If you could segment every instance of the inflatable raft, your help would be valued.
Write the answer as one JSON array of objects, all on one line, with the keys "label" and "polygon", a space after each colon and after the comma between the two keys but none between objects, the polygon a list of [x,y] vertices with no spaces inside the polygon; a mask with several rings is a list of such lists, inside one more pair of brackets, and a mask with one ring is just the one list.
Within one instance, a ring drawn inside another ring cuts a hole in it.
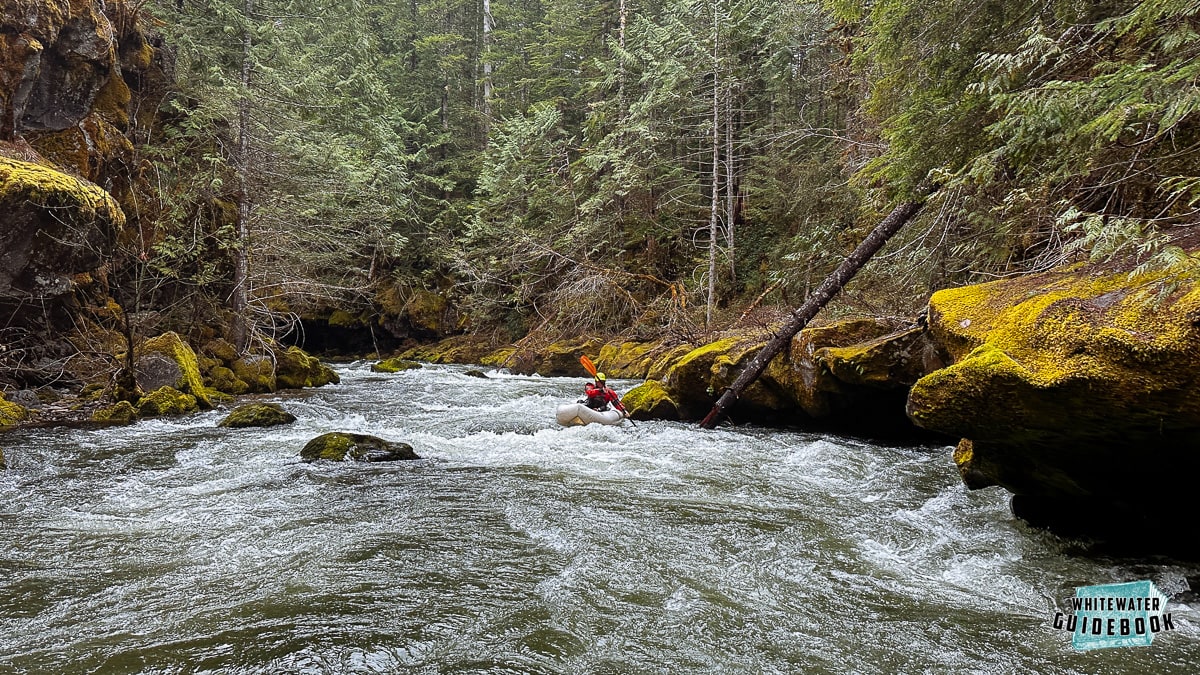
[{"label": "inflatable raft", "polygon": [[595,423],[612,425],[619,424],[623,421],[624,415],[621,411],[613,409],[602,411],[592,409],[583,404],[577,403],[567,403],[556,407],[556,419],[559,424],[565,426],[577,426]]}]

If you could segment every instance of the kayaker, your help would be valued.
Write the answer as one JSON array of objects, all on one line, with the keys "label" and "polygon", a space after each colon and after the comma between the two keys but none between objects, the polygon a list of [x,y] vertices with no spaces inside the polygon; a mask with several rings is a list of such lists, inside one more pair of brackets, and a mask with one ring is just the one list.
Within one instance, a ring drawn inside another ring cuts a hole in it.
[{"label": "kayaker", "polygon": [[610,403],[618,410],[624,413],[625,409],[616,390],[607,386],[605,373],[597,372],[595,376],[595,383],[590,382],[585,385],[585,394],[586,398],[584,402],[589,408],[600,411],[606,410]]}]

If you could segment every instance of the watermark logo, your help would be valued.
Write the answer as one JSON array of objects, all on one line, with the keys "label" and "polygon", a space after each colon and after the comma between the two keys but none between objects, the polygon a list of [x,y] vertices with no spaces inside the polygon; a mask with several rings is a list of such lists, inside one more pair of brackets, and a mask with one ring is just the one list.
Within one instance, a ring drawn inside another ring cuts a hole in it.
[{"label": "watermark logo", "polygon": [[1056,612],[1053,622],[1054,629],[1072,632],[1072,646],[1079,651],[1106,648],[1151,645],[1156,634],[1174,629],[1171,614],[1166,612],[1166,596],[1149,580],[1125,583],[1077,587],[1075,597],[1071,599],[1071,615]]}]

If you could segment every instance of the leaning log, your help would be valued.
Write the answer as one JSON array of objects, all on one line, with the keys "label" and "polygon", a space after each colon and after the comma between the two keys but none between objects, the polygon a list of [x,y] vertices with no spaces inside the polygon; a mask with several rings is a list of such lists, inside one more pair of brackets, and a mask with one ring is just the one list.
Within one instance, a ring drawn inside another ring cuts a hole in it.
[{"label": "leaning log", "polygon": [[883,219],[860,245],[832,272],[802,305],[791,313],[787,323],[759,352],[730,386],[724,390],[709,413],[700,423],[701,428],[711,429],[720,422],[725,412],[748,386],[760,376],[771,360],[785,348],[796,334],[806,326],[827,303],[851,280],[862,266],[868,261],[913,217],[920,211],[923,202],[911,201],[902,203]]}]

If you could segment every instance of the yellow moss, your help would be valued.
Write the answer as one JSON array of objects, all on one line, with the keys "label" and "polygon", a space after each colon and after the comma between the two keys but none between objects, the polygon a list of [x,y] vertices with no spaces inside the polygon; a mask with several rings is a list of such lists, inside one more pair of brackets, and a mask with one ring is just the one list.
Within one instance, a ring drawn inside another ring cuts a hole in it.
[{"label": "yellow moss", "polygon": [[367,326],[367,322],[362,315],[355,315],[343,310],[336,310],[328,317],[328,323],[330,326],[351,328]]},{"label": "yellow moss", "polygon": [[433,332],[440,332],[445,328],[443,321],[448,304],[447,299],[442,295],[428,291],[421,290],[414,293],[409,299],[405,306],[405,310],[411,323],[415,326]]},{"label": "yellow moss", "polygon": [[127,401],[121,401],[115,405],[107,408],[98,409],[93,412],[91,420],[99,422],[106,422],[116,424],[133,424],[137,419],[138,413],[132,404]]},{"label": "yellow moss", "polygon": [[155,51],[153,47],[147,42],[143,42],[141,47],[129,60],[129,65],[135,70],[147,70],[152,64]]},{"label": "yellow moss", "polygon": [[96,185],[43,166],[0,156],[0,207],[10,209],[25,202],[49,209],[66,209],[79,220],[104,219],[116,226],[124,226],[125,216],[113,197]]},{"label": "yellow moss", "polygon": [[7,401],[0,393],[0,428],[13,425],[26,420],[29,416],[28,412],[24,407],[12,402]]},{"label": "yellow moss", "polygon": [[178,366],[182,374],[178,387],[181,391],[194,396],[202,407],[211,408],[212,404],[207,394],[200,371],[198,358],[190,346],[176,333],[169,332],[145,341],[139,348],[138,354],[158,353],[174,361]]},{"label": "yellow moss", "polygon": [[136,405],[138,413],[143,416],[153,416],[182,414],[195,411],[197,407],[197,398],[189,394],[181,392],[173,388],[164,386],[141,398]]},{"label": "yellow moss", "polygon": [[398,358],[390,358],[374,364],[370,367],[373,372],[390,373],[395,373],[408,370],[419,369],[422,367],[420,363],[414,361]]},{"label": "yellow moss", "polygon": [[506,346],[481,357],[480,364],[495,367],[505,367],[516,351],[516,347],[512,346]]},{"label": "yellow moss", "polygon": [[676,403],[662,384],[655,380],[648,380],[642,384],[632,389],[622,397],[622,402],[629,412],[630,416],[636,419],[666,419],[675,420],[679,419],[679,411]]},{"label": "yellow moss", "polygon": [[1191,285],[1174,300],[1158,298],[1169,282],[1162,273],[1130,279],[1126,274],[1089,275],[1080,271],[1002,281],[937,292],[930,301],[932,330],[957,359],[986,343],[1000,350],[1029,371],[1030,383],[1044,387],[1077,377],[1106,377],[1116,360],[1153,361],[1171,353],[1184,353],[1193,347],[1191,319],[1200,309],[1200,290]]},{"label": "yellow moss", "polygon": [[962,439],[955,449],[953,455],[953,460],[957,466],[962,467],[971,461],[974,455],[973,450],[973,444],[971,440],[967,439]]},{"label": "yellow moss", "polygon": [[120,74],[113,73],[98,94],[93,106],[92,110],[108,122],[121,129],[127,129],[129,124],[129,106],[131,99],[131,91]]}]

